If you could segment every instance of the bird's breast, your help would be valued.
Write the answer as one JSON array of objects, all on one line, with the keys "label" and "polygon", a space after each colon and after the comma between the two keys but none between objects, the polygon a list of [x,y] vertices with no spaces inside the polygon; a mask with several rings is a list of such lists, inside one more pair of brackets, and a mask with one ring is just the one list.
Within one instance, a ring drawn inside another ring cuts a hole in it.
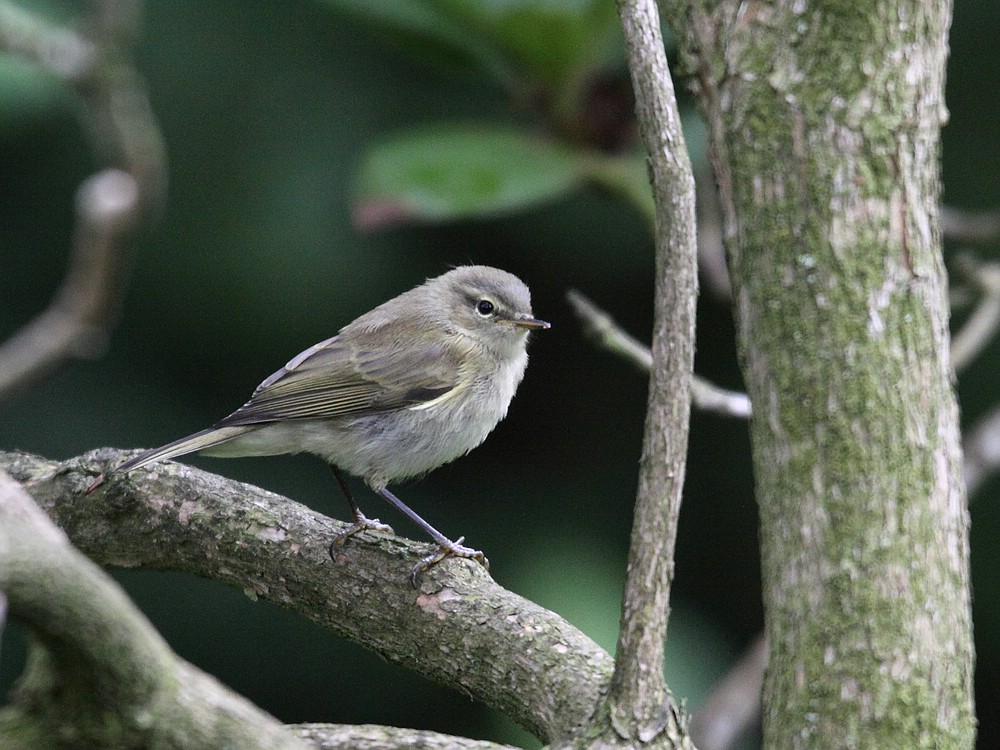
[{"label": "bird's breast", "polygon": [[297,423],[285,423],[278,429],[295,432],[294,441],[301,451],[317,454],[348,473],[362,477],[372,486],[380,486],[424,474],[465,454],[481,444],[504,416],[523,376],[527,358],[526,354],[493,368],[481,376],[467,378],[456,387],[436,398],[405,409],[326,420],[308,420]]}]

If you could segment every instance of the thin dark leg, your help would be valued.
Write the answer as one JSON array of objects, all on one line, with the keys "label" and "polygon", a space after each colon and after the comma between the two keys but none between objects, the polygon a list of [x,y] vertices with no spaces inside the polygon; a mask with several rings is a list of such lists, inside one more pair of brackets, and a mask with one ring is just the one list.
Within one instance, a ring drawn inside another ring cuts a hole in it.
[{"label": "thin dark leg", "polygon": [[355,522],[359,522],[364,518],[363,514],[343,476],[342,472],[335,466],[330,463],[329,467],[333,474],[340,488],[350,507]]},{"label": "thin dark leg", "polygon": [[489,563],[483,552],[462,545],[463,537],[453,542],[427,522],[386,488],[381,488],[377,493],[410,519],[430,536],[438,546],[438,551],[420,561],[413,569],[411,573],[411,582],[415,588],[419,586],[420,576],[429,569],[446,558],[452,556],[472,559],[480,563],[488,572]]},{"label": "thin dark leg", "polygon": [[330,556],[334,559],[334,548],[345,541],[350,537],[360,532],[368,530],[380,531],[391,534],[395,533],[389,525],[382,523],[377,519],[369,519],[363,514],[339,469],[333,465],[329,466],[337,482],[351,509],[354,522],[344,530],[336,535],[329,549]]}]

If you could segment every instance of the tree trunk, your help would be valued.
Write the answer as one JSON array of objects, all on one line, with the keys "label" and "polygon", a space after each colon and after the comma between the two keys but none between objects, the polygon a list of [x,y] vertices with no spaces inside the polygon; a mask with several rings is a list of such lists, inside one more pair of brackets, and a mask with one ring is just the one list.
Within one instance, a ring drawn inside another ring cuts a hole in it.
[{"label": "tree trunk", "polygon": [[760,520],[767,636],[772,650],[764,688],[764,734],[766,747],[973,747],[975,732],[972,698],[973,653],[968,572],[968,520],[961,468],[958,415],[949,360],[947,288],[938,220],[940,128],[945,116],[943,90],[950,4],[917,0],[860,3],[783,1],[772,3],[694,3],[670,11],[711,129],[711,142],[725,220],[742,366],[754,407],[751,432]]}]

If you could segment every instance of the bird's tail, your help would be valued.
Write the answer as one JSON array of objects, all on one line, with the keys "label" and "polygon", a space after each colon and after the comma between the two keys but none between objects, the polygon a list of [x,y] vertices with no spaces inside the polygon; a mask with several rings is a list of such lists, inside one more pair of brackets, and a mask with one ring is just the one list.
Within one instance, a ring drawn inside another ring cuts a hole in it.
[{"label": "bird's tail", "polygon": [[144,467],[152,463],[207,449],[229,441],[255,429],[257,425],[242,425],[240,426],[209,428],[169,443],[157,448],[148,450],[130,459],[115,467],[110,473],[123,472]]}]

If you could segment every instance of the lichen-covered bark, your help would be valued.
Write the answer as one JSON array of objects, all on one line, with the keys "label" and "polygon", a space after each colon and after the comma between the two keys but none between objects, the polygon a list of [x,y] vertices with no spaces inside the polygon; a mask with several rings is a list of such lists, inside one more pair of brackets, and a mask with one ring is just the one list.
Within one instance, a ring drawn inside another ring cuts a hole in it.
[{"label": "lichen-covered bark", "polygon": [[764,742],[771,747],[972,747],[974,739],[966,502],[961,479],[958,417],[948,358],[948,312],[938,224],[940,127],[944,117],[943,83],[950,4],[917,0],[858,2],[783,0],[771,3],[694,3],[672,14],[708,120],[726,224],[742,363],[754,410],[751,429],[760,516],[767,631],[772,653],[764,690]]},{"label": "lichen-covered bark", "polygon": [[27,626],[32,634],[25,670],[0,713],[0,746],[8,750],[67,750],[73,748],[161,749],[241,747],[250,750],[306,750],[307,745],[280,723],[193,666],[176,657],[115,583],[71,546],[23,489],[0,469],[0,586],[12,616]]},{"label": "lichen-covered bark", "polygon": [[83,553],[99,564],[188,572],[241,588],[250,596],[293,609],[313,621],[431,679],[459,689],[500,710],[546,741],[565,741],[580,733],[593,715],[611,677],[612,660],[603,649],[558,616],[500,587],[476,564],[457,560],[438,566],[424,577],[420,591],[413,590],[407,575],[415,560],[427,555],[427,545],[392,536],[371,535],[343,545],[331,561],[326,548],[342,525],[284,497],[188,467],[168,462],[109,481],[90,496],[83,489],[109,465],[122,462],[118,451],[103,450],[60,463],[25,454],[0,452],[0,468],[30,488],[36,501]]},{"label": "lichen-covered bark", "polygon": [[640,132],[647,154],[655,208],[656,271],[650,385],[637,492],[614,671],[606,700],[586,744],[591,747],[691,747],[682,712],[674,703],[664,679],[663,641],[666,637],[675,543],[687,457],[697,289],[697,255],[694,181],[667,62],[655,0],[618,0]]}]

